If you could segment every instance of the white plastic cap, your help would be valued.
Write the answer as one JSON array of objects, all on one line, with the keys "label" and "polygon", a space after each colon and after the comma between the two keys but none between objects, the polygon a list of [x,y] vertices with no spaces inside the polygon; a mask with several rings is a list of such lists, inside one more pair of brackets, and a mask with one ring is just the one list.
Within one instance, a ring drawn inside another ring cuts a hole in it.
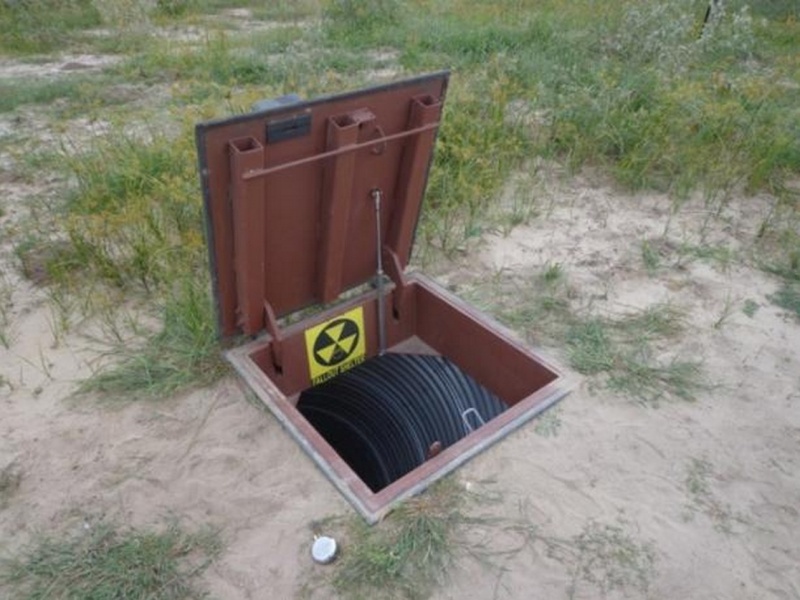
[{"label": "white plastic cap", "polygon": [[337,550],[337,543],[333,538],[325,536],[318,536],[315,540],[312,546],[312,557],[315,562],[322,564],[326,564],[331,562],[335,558]]}]

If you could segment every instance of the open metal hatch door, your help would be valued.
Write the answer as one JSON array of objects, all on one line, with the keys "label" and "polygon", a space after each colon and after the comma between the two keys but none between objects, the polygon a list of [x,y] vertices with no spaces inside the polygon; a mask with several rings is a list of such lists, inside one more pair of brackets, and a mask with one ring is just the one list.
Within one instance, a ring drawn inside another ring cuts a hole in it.
[{"label": "open metal hatch door", "polygon": [[[420,274],[406,274],[448,83],[448,73],[441,72],[355,92],[288,104],[276,103],[269,109],[197,125],[197,141],[206,214],[210,259],[220,334],[231,347],[226,356],[246,382],[337,488],[368,521],[373,523],[400,501],[421,490],[561,399],[567,392],[560,371],[496,323]],[[321,311],[299,318],[300,309],[316,305]]]},{"label": "open metal hatch door", "polygon": [[207,220],[209,251],[221,334],[226,337],[239,333],[254,334],[265,328],[265,303],[277,318],[314,304],[330,303],[343,291],[367,282],[375,276],[375,229],[370,190],[383,189],[382,238],[404,270],[409,258],[449,76],[443,72],[383,86],[289,105],[198,125],[197,140]]}]

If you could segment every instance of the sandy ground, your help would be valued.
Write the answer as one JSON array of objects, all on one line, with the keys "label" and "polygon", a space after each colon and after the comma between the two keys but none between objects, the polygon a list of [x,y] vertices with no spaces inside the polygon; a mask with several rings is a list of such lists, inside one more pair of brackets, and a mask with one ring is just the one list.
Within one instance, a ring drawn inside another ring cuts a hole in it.
[{"label": "sandy ground", "polygon": [[[702,359],[711,386],[694,403],[665,402],[653,409],[582,382],[541,424],[531,423],[457,472],[470,489],[497,499],[474,510],[500,524],[475,531],[494,563],[485,567],[464,556],[435,598],[575,598],[620,597],[712,599],[800,599],[800,326],[765,299],[778,285],[770,277],[750,268],[691,259],[650,277],[641,263],[640,240],[661,235],[672,248],[684,243],[723,243],[736,252],[745,250],[768,198],[742,199],[703,230],[703,207],[689,205],[673,216],[664,196],[626,196],[601,183],[579,178],[565,181],[553,179],[542,189],[546,213],[506,235],[490,235],[463,260],[439,267],[441,281],[479,296],[488,274],[507,282],[528,280],[545,265],[559,263],[582,298],[592,298],[598,313],[622,313],[668,300],[686,312],[690,333],[670,351]],[[20,487],[0,516],[0,538],[11,553],[38,532],[87,527],[104,518],[136,526],[156,525],[173,515],[188,525],[220,527],[227,548],[204,577],[212,596],[226,599],[295,598],[307,577],[321,572],[308,558],[312,522],[351,509],[269,414],[250,401],[244,386],[231,376],[215,386],[158,403],[102,403],[67,398],[75,382],[88,375],[93,356],[86,338],[74,332],[57,334],[44,291],[19,278],[11,263],[9,241],[3,240],[3,271],[13,287],[9,349],[0,348],[0,371],[6,383],[0,390],[0,468],[12,463],[22,476]],[[589,561],[592,547],[559,555],[546,540],[570,540],[597,527],[612,527],[641,548],[650,547],[655,563],[642,574],[645,584],[604,592],[602,579],[613,576],[614,566]],[[534,525],[542,538],[526,549],[504,554],[520,542],[519,533],[501,523]],[[747,298],[760,305],[751,318],[740,309]],[[692,491],[687,483],[692,472],[702,479],[702,489]],[[587,564],[595,570],[580,576],[578,566]]]},{"label": "sandy ground", "polygon": [[[772,198],[736,198],[717,218],[697,199],[673,214],[669,198],[656,194],[630,196],[591,176],[536,175],[538,217],[504,235],[491,233],[458,261],[432,266],[438,279],[469,298],[488,298],[495,289],[519,290],[547,265],[560,264],[581,303],[602,315],[618,315],[668,301],[686,314],[688,332],[663,354],[701,359],[709,385],[694,402],[669,401],[646,407],[580,378],[573,392],[543,418],[526,426],[457,471],[467,496],[495,498],[491,503],[473,503],[484,524],[465,532],[466,540],[482,547],[492,564],[482,564],[463,552],[435,599],[537,598],[800,599],[800,324],[768,301],[779,281],[745,265],[758,225],[768,212]],[[38,533],[85,529],[104,519],[134,526],[158,526],[173,516],[188,526],[218,526],[226,549],[203,577],[211,597],[234,600],[298,598],[308,578],[326,573],[309,559],[312,522],[334,515],[349,515],[353,511],[291,439],[232,374],[214,386],[155,403],[69,398],[77,382],[89,375],[98,353],[81,326],[64,332],[45,290],[21,278],[10,232],[23,220],[25,199],[43,191],[13,176],[13,161],[3,149],[0,191],[7,212],[0,220],[0,280],[9,347],[0,346],[0,469],[21,474],[19,487],[0,510],[0,555],[12,555]],[[41,65],[48,77],[100,68],[103,60],[79,55]],[[641,243],[647,239],[661,252],[661,267],[651,275],[642,264]],[[681,247],[723,248],[730,261],[704,259],[680,252]],[[0,63],[4,77],[28,76],[35,66]],[[524,305],[525,294],[507,293],[505,305]],[[0,137],[15,135],[16,122],[5,121]],[[625,550],[640,570],[623,569]],[[747,300],[757,305],[751,317],[742,312]],[[523,525],[536,535],[524,546]],[[544,349],[564,365],[559,348]],[[312,596],[329,599],[331,592],[321,588]],[[653,564],[638,560],[648,552]]]}]

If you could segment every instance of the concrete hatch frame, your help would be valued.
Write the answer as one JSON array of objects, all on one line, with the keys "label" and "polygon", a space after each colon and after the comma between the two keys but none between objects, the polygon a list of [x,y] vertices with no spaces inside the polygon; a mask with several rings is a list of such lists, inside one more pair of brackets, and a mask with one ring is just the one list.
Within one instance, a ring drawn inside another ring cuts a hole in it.
[{"label": "concrete hatch frame", "polygon": [[[268,105],[265,110],[197,125],[196,133],[212,278],[220,335],[231,348],[225,352],[229,362],[337,488],[370,523],[374,523],[399,502],[431,484],[562,398],[568,391],[562,375],[554,365],[519,342],[513,334],[422,275],[406,273],[449,79],[445,71],[377,87],[308,101]],[[500,399],[508,409],[380,490],[374,493],[296,408],[302,391],[384,351],[442,355]],[[337,348],[318,343],[320,335],[333,333],[347,343]],[[311,306],[322,307],[316,315],[286,324],[298,311]],[[382,201],[376,214],[376,193]]]}]

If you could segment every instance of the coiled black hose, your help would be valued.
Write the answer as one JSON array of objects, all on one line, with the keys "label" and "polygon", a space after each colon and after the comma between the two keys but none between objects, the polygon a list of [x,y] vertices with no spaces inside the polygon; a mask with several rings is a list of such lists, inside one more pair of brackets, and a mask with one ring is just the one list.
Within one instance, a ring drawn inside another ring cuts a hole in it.
[{"label": "coiled black hose", "polygon": [[391,353],[373,358],[329,380],[302,393],[297,408],[370,488],[376,493],[429,459],[433,447],[437,452],[451,445],[507,409],[506,405],[445,357]]}]

